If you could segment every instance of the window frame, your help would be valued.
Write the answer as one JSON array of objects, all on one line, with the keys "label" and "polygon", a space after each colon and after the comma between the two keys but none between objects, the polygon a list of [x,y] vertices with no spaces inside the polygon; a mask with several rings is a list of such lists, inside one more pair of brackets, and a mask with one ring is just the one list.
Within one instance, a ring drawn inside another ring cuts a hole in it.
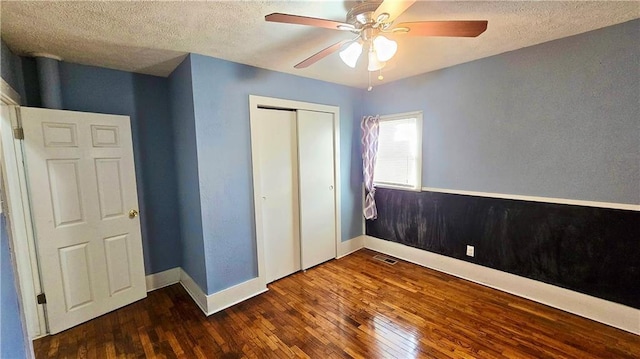
[{"label": "window frame", "polygon": [[[418,192],[422,191],[422,159],[423,149],[422,145],[423,131],[423,111],[412,111],[408,112],[385,115],[380,116],[380,123],[388,121],[401,120],[411,118],[416,118],[416,130],[417,134],[416,143],[417,151],[415,159],[416,184],[413,186],[405,185],[397,183],[379,182],[374,181],[374,188],[382,188],[395,189]],[[377,165],[377,157],[376,159],[376,167]],[[375,176],[375,168],[374,170],[374,178]]]}]

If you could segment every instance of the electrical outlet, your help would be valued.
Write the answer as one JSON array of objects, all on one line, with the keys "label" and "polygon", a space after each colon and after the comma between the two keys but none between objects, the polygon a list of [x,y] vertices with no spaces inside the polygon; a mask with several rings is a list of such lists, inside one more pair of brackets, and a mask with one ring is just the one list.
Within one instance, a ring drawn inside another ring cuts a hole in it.
[{"label": "electrical outlet", "polygon": [[467,256],[474,257],[474,246],[468,245],[467,244],[466,254]]}]

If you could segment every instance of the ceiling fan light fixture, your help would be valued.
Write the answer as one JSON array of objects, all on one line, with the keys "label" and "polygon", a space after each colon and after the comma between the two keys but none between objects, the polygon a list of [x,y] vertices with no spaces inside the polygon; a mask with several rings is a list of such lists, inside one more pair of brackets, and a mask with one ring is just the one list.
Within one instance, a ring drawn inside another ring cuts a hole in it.
[{"label": "ceiling fan light fixture", "polygon": [[394,56],[397,51],[397,44],[395,41],[387,39],[386,37],[379,35],[373,41],[374,48],[377,58],[381,62],[385,62],[389,60]]},{"label": "ceiling fan light fixture", "polygon": [[363,46],[360,42],[354,41],[348,46],[339,53],[339,55],[343,62],[348,66],[352,68],[355,68],[357,61],[361,55]]},{"label": "ceiling fan light fixture", "polygon": [[371,51],[368,54],[368,61],[369,59],[368,66],[368,71],[370,72],[377,71],[383,68],[386,64],[385,62],[379,61],[379,59],[375,52]]},{"label": "ceiling fan light fixture", "polygon": [[[367,64],[369,80],[369,91],[371,87],[371,72],[378,71],[385,67],[387,62],[393,58],[398,51],[398,43],[382,35],[400,36],[406,34],[411,37],[419,36],[424,37],[438,36],[443,37],[476,37],[487,30],[487,20],[468,20],[418,21],[397,23],[393,22],[411,6],[417,1],[415,0],[359,0],[346,2],[352,4],[346,16],[346,21],[342,22],[326,19],[282,13],[273,13],[265,16],[265,20],[270,22],[294,24],[343,31],[349,31],[358,35],[356,39],[345,39],[327,47],[307,58],[293,67],[299,69],[305,68],[338,51],[343,62],[354,70],[365,46],[367,50]],[[381,72],[377,79],[383,80]]]}]

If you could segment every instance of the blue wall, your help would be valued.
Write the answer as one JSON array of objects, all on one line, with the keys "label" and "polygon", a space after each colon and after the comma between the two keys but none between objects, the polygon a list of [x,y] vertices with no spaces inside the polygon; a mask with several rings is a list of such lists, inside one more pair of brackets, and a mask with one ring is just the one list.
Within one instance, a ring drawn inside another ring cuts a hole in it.
[{"label": "blue wall", "polygon": [[21,57],[22,69],[22,73],[24,81],[24,86],[25,96],[22,100],[22,105],[32,107],[42,107],[42,99],[41,99],[39,83],[40,82],[35,58],[27,57]]},{"label": "blue wall", "polygon": [[[127,115],[131,116],[138,183],[146,270],[148,274],[180,266],[209,294],[257,276],[257,267],[253,216],[251,158],[248,98],[250,94],[340,106],[341,112],[341,240],[345,240],[361,235],[361,167],[358,123],[362,114],[384,114],[420,110],[424,111],[423,186],[467,190],[640,204],[640,146],[637,138],[640,133],[640,48],[636,45],[640,19],[626,23],[378,86],[371,92],[276,72],[199,55],[189,55],[168,79],[69,63],[60,63],[64,109]],[[29,105],[38,105],[34,60],[17,58],[2,42],[2,76],[27,98]]]},{"label": "blue wall", "polygon": [[21,96],[21,100],[24,100],[25,96],[25,86],[23,76],[23,70],[21,58],[13,53],[0,38],[0,70],[2,78]]},{"label": "blue wall", "polygon": [[10,254],[8,233],[6,225],[8,225],[3,212],[0,216],[0,358],[9,358],[13,359],[26,358],[26,351],[20,312],[18,301],[18,297],[14,280],[14,272]]},{"label": "blue wall", "polygon": [[[362,234],[360,152],[358,123],[362,112],[362,90],[265,70],[198,55],[191,55],[167,79],[63,62],[59,65],[64,109],[80,111],[127,115],[131,117],[146,270],[148,274],[180,266],[207,292],[212,293],[256,276],[257,270],[252,195],[248,95],[253,94],[341,106],[341,182],[342,241]],[[26,101],[29,106],[40,106],[37,69],[33,60],[12,55],[3,45],[3,58],[9,58],[21,72],[7,71],[27,93]]]},{"label": "blue wall", "polygon": [[[68,110],[126,115],[130,116],[132,121],[132,131],[144,251],[145,271],[149,274],[180,266],[181,260],[180,228],[177,213],[178,208],[176,174],[173,143],[173,129],[169,107],[169,86],[167,78],[163,78],[83,65],[61,62],[59,65],[64,109]],[[23,102],[30,106],[40,106],[38,78],[35,61],[30,58],[21,58],[13,54],[2,41],[2,77],[17,91],[19,90]]]},{"label": "blue wall", "polygon": [[[335,105],[341,108],[341,180],[342,241],[361,235],[361,170],[358,122],[362,113],[390,113],[424,110],[423,186],[625,203],[640,203],[640,173],[638,135],[640,131],[639,76],[640,48],[628,45],[635,43],[640,21],[634,21],[379,86],[371,92],[284,74],[199,55],[189,55],[168,79],[66,63],[60,63],[63,101],[65,109],[129,115],[132,120],[147,274],[181,266],[209,294],[257,276],[257,268],[253,216],[248,99],[250,94]],[[2,43],[3,74],[23,89],[34,87],[33,62],[12,55]]]},{"label": "blue wall", "polygon": [[361,207],[361,171],[351,171],[361,165],[354,157],[352,151],[357,148],[357,131],[361,110],[360,106],[361,90],[353,88],[271,71],[200,55],[191,55],[198,163],[207,277],[207,292],[213,293],[257,276],[251,159],[250,131],[248,98],[250,94],[340,106],[340,124],[341,172],[342,176],[341,183],[342,241],[362,234]]},{"label": "blue wall", "polygon": [[[177,190],[179,202],[179,207],[176,212],[180,217],[182,254],[181,262],[183,270],[206,292],[207,285],[201,211],[198,159],[196,140],[196,127],[194,109],[191,64],[191,58],[187,57],[169,77],[169,88],[171,115],[173,123],[176,174],[177,178]],[[218,155],[208,160],[217,160]]]},{"label": "blue wall", "polygon": [[386,114],[420,110],[424,112],[423,158],[423,186],[451,189],[638,204],[640,200],[640,49],[638,42],[640,19],[626,23],[409,78],[378,87],[366,97],[364,106],[369,113]]},{"label": "blue wall", "polygon": [[[26,358],[25,338],[22,324],[14,273],[11,259],[7,227],[8,225],[4,212],[0,216],[0,358]],[[21,96],[21,100],[24,101],[25,95],[21,58],[11,52],[4,42],[0,40],[1,61],[0,65],[2,78]]]},{"label": "blue wall", "polygon": [[40,93],[43,107],[51,109],[63,109],[62,101],[61,86],[59,65],[60,61],[56,59],[43,57],[39,57],[35,59],[37,65],[36,68],[38,74]]},{"label": "blue wall", "polygon": [[35,59],[20,57],[16,55],[8,48],[4,42],[0,39],[1,47],[0,45],[1,62],[0,66],[2,78],[21,96],[21,105],[26,106],[32,106],[39,107],[41,102],[39,90],[39,82]]},{"label": "blue wall", "polygon": [[70,110],[112,114],[127,115],[131,117],[132,131],[142,231],[146,273],[149,274],[180,266],[180,255],[181,251],[179,222],[176,208],[178,207],[175,174],[176,172],[172,146],[173,140],[171,118],[169,110],[168,79],[108,69],[61,62],[60,69],[64,109]]},{"label": "blue wall", "polygon": [[154,273],[175,267],[180,265],[181,246],[180,241],[180,222],[177,215],[178,201],[176,173],[173,142],[173,127],[170,114],[168,79],[164,78],[146,75],[134,74],[133,78],[135,101],[135,119],[139,131],[137,136],[142,159],[140,165],[144,186],[144,198],[146,215],[147,253],[148,260],[147,273]]}]

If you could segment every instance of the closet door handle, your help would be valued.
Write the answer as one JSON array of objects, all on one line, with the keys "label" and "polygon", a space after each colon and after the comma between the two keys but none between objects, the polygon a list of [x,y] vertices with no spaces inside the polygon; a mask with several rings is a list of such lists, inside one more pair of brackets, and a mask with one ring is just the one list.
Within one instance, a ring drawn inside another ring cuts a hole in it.
[{"label": "closet door handle", "polygon": [[334,188],[333,184],[332,186],[331,184],[329,187],[330,190],[333,190]]}]

